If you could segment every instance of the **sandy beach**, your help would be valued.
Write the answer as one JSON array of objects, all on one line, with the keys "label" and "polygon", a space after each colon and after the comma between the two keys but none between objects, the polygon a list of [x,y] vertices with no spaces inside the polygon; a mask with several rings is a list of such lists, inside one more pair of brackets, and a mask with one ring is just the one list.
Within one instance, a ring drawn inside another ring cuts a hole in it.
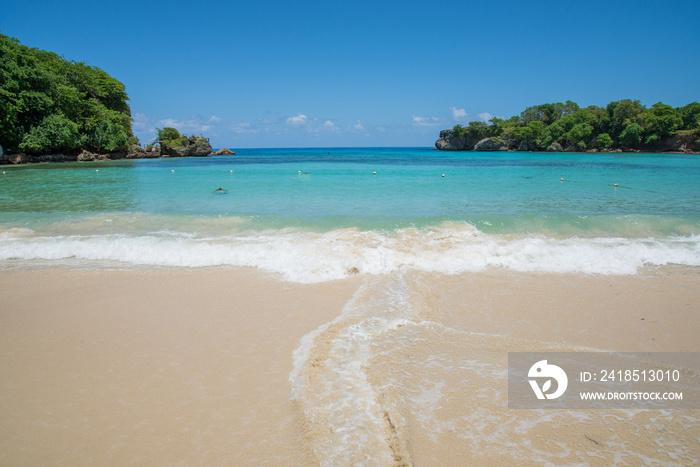
[{"label": "sandy beach", "polygon": [[[0,465],[318,465],[317,447],[309,437],[313,431],[297,402],[290,399],[293,355],[304,335],[337,318],[354,295],[376,277],[362,276],[310,285],[286,282],[257,270],[179,269],[83,270],[53,269],[0,271]],[[623,459],[628,449],[661,462],[693,463],[700,457],[699,431],[696,411],[672,414],[637,415],[601,427],[599,414],[577,426],[569,414],[552,426],[508,431],[508,427],[532,417],[531,411],[507,411],[502,388],[491,388],[497,407],[477,425],[476,401],[459,391],[459,381],[450,392],[443,389],[440,410],[451,410],[451,415],[435,414],[428,424],[420,408],[411,403],[411,381],[395,392],[387,389],[444,348],[444,355],[457,357],[466,348],[492,362],[504,362],[507,351],[563,348],[626,351],[700,351],[697,336],[700,325],[700,270],[668,267],[626,276],[530,274],[499,270],[450,276],[414,273],[411,277],[422,304],[414,319],[449,328],[457,340],[470,335],[469,347],[456,348],[442,336],[423,348],[419,336],[397,356],[381,351],[388,339],[377,345],[366,376],[387,405],[398,410],[393,465],[514,464],[520,451],[498,443],[501,438],[533,443],[537,451],[560,450],[559,462],[582,461],[597,466]],[[677,435],[675,452],[667,453],[646,432],[656,433],[662,426],[667,436]],[[491,382],[484,378],[469,393],[482,394]],[[540,439],[556,431],[556,446]],[[535,464],[552,453],[518,463]],[[447,386],[454,374],[440,376]],[[356,307],[367,298],[355,296]],[[403,374],[391,374],[401,365]]]}]

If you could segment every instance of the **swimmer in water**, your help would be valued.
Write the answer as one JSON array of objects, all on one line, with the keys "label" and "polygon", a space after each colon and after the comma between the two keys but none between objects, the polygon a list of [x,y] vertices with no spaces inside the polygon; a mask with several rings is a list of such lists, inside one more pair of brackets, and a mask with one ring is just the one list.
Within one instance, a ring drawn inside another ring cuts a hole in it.
[{"label": "swimmer in water", "polygon": [[222,189],[224,188],[219,188],[215,190],[214,189],[214,193],[227,193],[227,190]]}]

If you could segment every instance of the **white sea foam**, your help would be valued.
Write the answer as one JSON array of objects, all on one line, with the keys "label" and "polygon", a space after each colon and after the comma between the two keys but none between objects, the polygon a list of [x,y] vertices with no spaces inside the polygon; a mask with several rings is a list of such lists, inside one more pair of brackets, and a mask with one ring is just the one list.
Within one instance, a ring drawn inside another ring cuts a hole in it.
[{"label": "white sea foam", "polygon": [[120,234],[99,233],[92,235],[47,235],[23,229],[10,229],[0,233],[0,260],[33,260],[116,261],[128,264],[179,267],[254,267],[281,274],[286,280],[307,283],[339,279],[355,273],[377,275],[405,269],[412,269],[450,274],[499,267],[525,272],[560,273],[633,274],[645,266],[677,265],[700,266],[700,236],[634,239],[624,238],[551,238],[536,236],[518,238],[485,234],[469,224],[447,223],[432,229],[402,229],[391,233],[342,229],[322,233],[293,229],[269,230],[254,232],[239,231],[232,234],[203,237],[192,233],[163,230],[142,234],[131,232]]},{"label": "white sea foam", "polygon": [[290,375],[293,397],[299,404],[309,426],[312,447],[322,465],[404,465],[395,461],[410,457],[399,436],[396,418],[400,415],[390,413],[380,400],[379,395],[368,379],[366,370],[373,354],[372,347],[388,332],[402,326],[414,324],[411,320],[415,310],[409,299],[409,287],[401,274],[383,277],[364,284],[346,305],[339,317],[304,336],[294,354],[294,368]]}]

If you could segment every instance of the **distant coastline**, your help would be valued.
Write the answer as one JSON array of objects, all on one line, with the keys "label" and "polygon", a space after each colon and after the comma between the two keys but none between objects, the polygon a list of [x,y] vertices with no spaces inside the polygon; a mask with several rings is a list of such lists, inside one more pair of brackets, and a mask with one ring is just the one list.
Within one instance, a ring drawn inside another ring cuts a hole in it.
[{"label": "distant coastline", "polygon": [[201,157],[214,153],[209,141],[205,136],[183,136],[175,128],[158,129],[158,136],[143,147],[133,133],[131,125],[132,121],[125,85],[99,68],[80,62],[69,61],[54,53],[24,46],[16,39],[0,34],[0,91],[3,101],[0,118],[0,164],[20,164],[44,162],[96,161],[124,159],[171,157]]},{"label": "distant coastline", "polygon": [[605,108],[594,106],[581,108],[574,102],[543,104],[527,108],[519,115],[506,120],[494,117],[488,123],[481,121],[470,122],[467,126],[456,125],[451,129],[442,130],[434,147],[439,150],[466,151],[514,151],[585,152],[637,152],[660,153],[666,152],[700,154],[700,103],[694,102],[682,107],[674,108],[660,102],[648,109],[638,101],[626,100],[610,102]]}]

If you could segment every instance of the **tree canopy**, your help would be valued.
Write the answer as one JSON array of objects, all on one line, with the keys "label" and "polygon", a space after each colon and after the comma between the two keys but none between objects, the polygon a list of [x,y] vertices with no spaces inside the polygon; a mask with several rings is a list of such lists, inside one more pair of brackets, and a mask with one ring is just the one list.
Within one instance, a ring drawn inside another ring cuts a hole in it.
[{"label": "tree canopy", "polygon": [[199,139],[207,140],[202,136],[190,135],[188,138],[185,134],[180,134],[177,129],[170,127],[156,128],[158,141],[162,144],[172,147],[186,147],[189,145],[194,144]]},{"label": "tree canopy", "polygon": [[493,118],[488,122],[470,122],[468,126],[456,125],[452,128],[453,135],[479,140],[488,137],[496,137],[510,143],[512,147],[519,147],[531,150],[544,150],[554,143],[579,150],[596,149],[629,148],[634,149],[653,149],[662,139],[681,132],[690,132],[700,145],[700,103],[696,102],[677,108],[659,102],[647,109],[639,100],[623,100],[610,102],[606,107],[589,106],[583,109],[573,102],[544,104],[529,107],[516,116],[509,119]]},{"label": "tree canopy", "polygon": [[128,98],[123,84],[99,68],[80,62],[68,61],[54,53],[24,46],[16,39],[0,34],[0,143],[8,152],[19,151],[36,154],[47,154],[57,152],[77,152],[84,149],[102,153],[109,153],[124,150],[133,136]]}]

